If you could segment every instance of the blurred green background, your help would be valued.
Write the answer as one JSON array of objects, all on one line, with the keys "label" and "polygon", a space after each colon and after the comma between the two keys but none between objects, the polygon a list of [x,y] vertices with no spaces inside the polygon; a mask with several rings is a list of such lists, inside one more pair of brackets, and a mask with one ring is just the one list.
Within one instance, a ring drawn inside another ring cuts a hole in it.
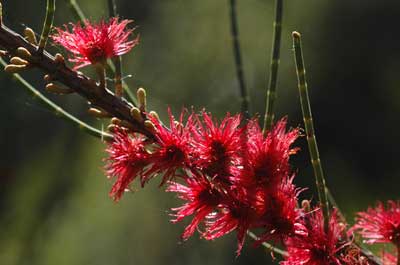
[{"label": "blurred green background", "polygon": [[[0,76],[1,87],[0,110],[2,118],[0,133],[0,264],[58,265],[168,264],[270,264],[271,256],[261,248],[253,249],[249,239],[240,257],[235,258],[236,243],[234,234],[211,242],[199,240],[197,234],[186,243],[178,242],[185,223],[174,225],[169,222],[168,209],[181,204],[178,200],[157,187],[157,181],[133,194],[128,194],[116,205],[107,195],[111,185],[103,172],[104,144],[79,131],[33,101],[21,85],[2,72]],[[399,173],[400,55],[400,37],[399,31],[400,1],[363,0],[332,1],[308,0],[304,1],[285,1],[284,25],[277,111],[279,117],[288,115],[291,127],[302,125],[291,46],[290,31],[297,30],[302,32],[304,50],[318,141],[328,183],[338,202],[351,221],[355,212],[380,199],[399,199]],[[199,109],[204,107],[221,118],[227,111],[236,113],[240,108],[230,35],[228,0],[116,0],[121,17],[134,19],[141,37],[141,44],[124,58],[124,71],[134,77],[126,79],[132,89],[142,86],[147,89],[151,108],[165,118],[166,106],[171,106],[176,114],[184,106]],[[263,115],[272,35],[273,0],[238,0],[239,27],[246,82],[251,94],[251,112]],[[3,0],[4,20],[8,26],[20,32],[26,24],[40,33],[45,11],[45,0]],[[305,139],[300,139],[297,144],[304,150],[292,161],[298,174],[296,184],[309,188],[301,197],[316,198]],[[86,115],[86,102],[77,96],[53,97],[49,96],[81,118],[100,127],[104,125]],[[92,19],[106,17],[108,13],[105,0],[77,0],[84,12]],[[55,24],[59,26],[74,19],[64,0],[58,0]],[[23,75],[40,89],[45,84],[36,70]],[[52,53],[59,50],[52,46]]]}]

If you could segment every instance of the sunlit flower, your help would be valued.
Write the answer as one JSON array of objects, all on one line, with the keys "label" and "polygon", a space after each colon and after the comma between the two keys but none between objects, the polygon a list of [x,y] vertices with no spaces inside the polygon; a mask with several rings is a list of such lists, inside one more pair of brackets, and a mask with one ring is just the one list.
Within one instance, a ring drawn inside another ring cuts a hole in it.
[{"label": "sunlit flower", "polygon": [[189,167],[191,163],[190,159],[191,151],[192,151],[191,144],[192,140],[190,130],[191,132],[193,124],[192,119],[190,115],[186,125],[182,123],[185,112],[181,113],[179,121],[176,121],[168,108],[169,120],[169,128],[166,128],[161,122],[161,121],[154,117],[150,117],[156,128],[155,136],[158,140],[154,145],[149,159],[152,164],[145,173],[145,176],[142,180],[142,186],[146,182],[153,176],[157,174],[164,175],[160,185],[164,184],[173,177],[178,169],[183,169]]},{"label": "sunlit flower", "polygon": [[287,248],[288,256],[279,264],[284,265],[297,265],[301,264],[306,265],[342,265],[340,258],[339,251],[349,244],[343,238],[345,227],[338,222],[336,212],[332,212],[330,219],[327,232],[325,232],[324,225],[324,220],[322,211],[319,209],[308,215],[305,221],[307,229],[307,236],[300,236],[290,237],[285,243]]},{"label": "sunlit flower", "polygon": [[299,129],[286,130],[287,121],[285,118],[276,123],[276,125],[267,134],[265,138],[260,127],[259,126],[257,121],[251,121],[249,124],[247,133],[248,135],[247,154],[248,168],[252,171],[250,172],[252,179],[256,185],[262,185],[265,187],[273,187],[283,179],[290,175],[290,168],[289,161],[290,155],[295,154],[298,148],[291,148],[292,143],[299,137]]},{"label": "sunlit flower", "polygon": [[207,226],[205,232],[203,233],[203,237],[208,240],[213,240],[236,230],[237,240],[237,249],[236,254],[239,255],[243,247],[247,232],[257,218],[257,214],[250,197],[246,195],[246,193],[239,190],[226,190],[226,196],[219,206],[219,212],[209,218],[206,223]]},{"label": "sunlit flower", "polygon": [[124,54],[130,51],[133,47],[137,45],[139,41],[138,37],[132,40],[128,40],[129,37],[134,29],[126,29],[127,25],[133,21],[127,20],[118,21],[118,18],[111,18],[109,22],[102,21],[97,24],[92,23],[87,20],[84,23],[83,28],[80,23],[74,24],[70,24],[71,28],[71,32],[66,24],[64,30],[60,28],[56,28],[56,33],[52,37],[55,42],[61,45],[67,50],[72,53],[73,57],[69,60],[76,63],[74,70],[90,64],[102,63],[103,65],[107,59]]},{"label": "sunlit flower", "polygon": [[118,201],[121,197],[125,190],[127,190],[131,182],[138,176],[143,177],[144,168],[148,165],[148,154],[145,149],[144,144],[144,137],[136,134],[130,135],[123,131],[119,131],[114,134],[113,142],[111,142],[106,150],[109,156],[106,160],[107,161],[106,168],[108,176],[117,178],[110,192],[110,196],[114,197],[114,201]]},{"label": "sunlit flower", "polygon": [[400,201],[388,201],[386,209],[382,202],[378,202],[376,208],[370,208],[365,212],[359,212],[354,229],[359,230],[366,243],[372,244],[375,243],[392,243],[400,249]]},{"label": "sunlit flower", "polygon": [[172,222],[176,223],[188,216],[194,215],[190,224],[186,227],[182,236],[184,240],[188,239],[194,232],[195,230],[204,219],[213,212],[219,203],[221,202],[222,196],[221,192],[215,188],[211,182],[207,178],[207,177],[199,173],[194,173],[196,174],[185,178],[186,186],[175,182],[171,182],[167,190],[168,191],[177,193],[179,198],[187,202],[183,206],[171,209],[176,213],[172,215],[176,217]]},{"label": "sunlit flower", "polygon": [[203,111],[202,118],[202,122],[198,121],[198,126],[192,131],[194,139],[195,160],[194,164],[201,170],[213,178],[217,178],[217,180],[222,180],[227,181],[230,175],[234,175],[238,168],[242,154],[243,145],[241,142],[242,140],[243,130],[239,128],[241,120],[241,115],[229,116],[228,114],[219,124],[215,121],[213,121],[212,116]]},{"label": "sunlit flower", "polygon": [[257,227],[261,227],[265,229],[257,243],[261,243],[268,240],[280,241],[281,242],[292,236],[304,236],[307,234],[307,230],[302,221],[303,214],[301,209],[298,208],[298,196],[302,189],[297,188],[292,182],[294,177],[281,180],[281,183],[273,190],[269,189],[265,193],[263,197],[258,199],[258,207],[262,206],[263,210],[262,214],[258,219]]}]

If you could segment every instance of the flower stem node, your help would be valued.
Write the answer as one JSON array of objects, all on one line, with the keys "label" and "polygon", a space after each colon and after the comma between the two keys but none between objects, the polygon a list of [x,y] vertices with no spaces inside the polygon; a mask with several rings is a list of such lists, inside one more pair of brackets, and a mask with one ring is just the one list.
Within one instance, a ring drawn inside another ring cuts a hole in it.
[{"label": "flower stem node", "polygon": [[144,112],[145,111],[146,111],[147,104],[146,95],[146,90],[143,88],[139,88],[137,91],[137,97],[139,105],[140,110]]},{"label": "flower stem node", "polygon": [[131,110],[131,115],[136,121],[141,122],[143,121],[143,118],[141,112],[137,107],[133,107]]},{"label": "flower stem node", "polygon": [[8,73],[15,74],[15,73],[19,73],[27,68],[27,65],[18,65],[10,64],[6,66],[5,65],[4,71]]},{"label": "flower stem node", "polygon": [[158,130],[156,128],[154,124],[154,123],[149,120],[147,120],[144,122],[144,126],[150,131],[154,133]]},{"label": "flower stem node", "polygon": [[29,42],[33,45],[37,45],[38,44],[37,41],[35,33],[31,28],[27,27],[24,30],[24,35],[28,42]]},{"label": "flower stem node", "polygon": [[46,85],[45,89],[49,92],[57,94],[64,95],[74,93],[74,91],[73,89],[61,86],[54,83],[50,83]]},{"label": "flower stem node", "polygon": [[112,116],[108,113],[106,111],[95,108],[89,108],[88,113],[93,116],[97,118],[108,118]]},{"label": "flower stem node", "polygon": [[22,58],[28,60],[30,59],[32,55],[27,49],[23,47],[19,47],[18,49],[17,47],[17,55]]},{"label": "flower stem node", "polygon": [[58,52],[55,56],[54,62],[55,61],[57,63],[61,65],[65,65],[65,60],[64,56],[59,53]]},{"label": "flower stem node", "polygon": [[12,57],[10,60],[11,64],[18,65],[26,65],[24,66],[28,65],[28,61],[25,60],[19,57]]}]

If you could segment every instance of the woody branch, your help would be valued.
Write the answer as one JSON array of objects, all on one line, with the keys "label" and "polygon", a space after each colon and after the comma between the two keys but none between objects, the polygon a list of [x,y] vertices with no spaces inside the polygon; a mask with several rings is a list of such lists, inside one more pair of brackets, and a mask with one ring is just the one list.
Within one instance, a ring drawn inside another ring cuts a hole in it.
[{"label": "woody branch", "polygon": [[[46,51],[39,53],[36,47],[27,41],[20,35],[2,24],[0,28],[0,47],[4,50],[8,56],[18,56],[29,62],[29,66],[41,69],[45,73],[50,75],[52,79],[56,80],[70,88],[75,92],[89,101],[92,106],[100,108],[104,110],[111,115],[130,124],[133,131],[141,133],[151,139],[155,139],[151,129],[145,126],[145,119],[140,122],[132,117],[131,112],[133,105],[124,99],[117,97],[109,90],[99,89],[99,85],[92,79],[81,73],[72,70],[63,63],[54,59],[56,58]],[[31,54],[28,56],[22,56],[20,52],[21,48],[25,49]]]}]

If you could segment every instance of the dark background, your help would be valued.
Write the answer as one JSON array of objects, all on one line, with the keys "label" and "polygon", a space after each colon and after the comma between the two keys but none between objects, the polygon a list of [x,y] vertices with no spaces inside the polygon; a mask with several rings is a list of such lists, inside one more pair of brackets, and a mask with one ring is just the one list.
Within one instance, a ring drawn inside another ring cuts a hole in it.
[{"label": "dark background", "polygon": [[[185,224],[169,224],[168,209],[180,204],[172,194],[165,194],[155,181],[143,190],[125,196],[117,205],[107,195],[111,185],[103,173],[104,144],[61,120],[32,100],[21,85],[2,72],[0,76],[1,87],[0,112],[2,119],[0,127],[0,264],[58,265],[165,264],[268,264],[272,259],[262,248],[252,249],[249,239],[240,257],[235,258],[236,243],[234,235],[226,236],[213,242],[201,241],[197,235],[181,245],[178,238]],[[284,25],[277,109],[278,117],[288,115],[291,127],[302,124],[290,38],[291,31],[298,30],[303,34],[303,44],[318,142],[328,184],[347,217],[352,220],[355,212],[363,209],[377,200],[399,199],[399,169],[400,57],[400,2],[392,0],[344,1],[303,0],[299,1],[284,1]],[[122,17],[134,19],[141,37],[141,44],[124,58],[124,71],[134,77],[126,80],[133,90],[141,85],[147,89],[150,106],[165,118],[166,107],[170,105],[176,114],[184,106],[199,109],[203,107],[221,117],[227,112],[237,112],[240,108],[238,88],[233,60],[229,24],[228,0],[119,0],[118,9]],[[273,1],[261,0],[238,0],[240,38],[244,63],[246,83],[250,91],[252,113],[263,115],[272,35]],[[20,32],[26,24],[40,33],[45,11],[45,0],[3,0],[4,20],[8,26]],[[303,150],[293,161],[294,168],[298,173],[296,184],[309,188],[302,197],[315,198],[315,190],[305,140],[301,139],[297,143]],[[101,127],[101,123],[87,116],[85,101],[76,96],[50,97],[83,120]],[[96,19],[107,17],[106,0],[78,0],[88,18]],[[59,26],[74,20],[66,1],[58,0],[55,25]],[[44,85],[41,75],[36,70],[23,75],[41,90]]]}]

